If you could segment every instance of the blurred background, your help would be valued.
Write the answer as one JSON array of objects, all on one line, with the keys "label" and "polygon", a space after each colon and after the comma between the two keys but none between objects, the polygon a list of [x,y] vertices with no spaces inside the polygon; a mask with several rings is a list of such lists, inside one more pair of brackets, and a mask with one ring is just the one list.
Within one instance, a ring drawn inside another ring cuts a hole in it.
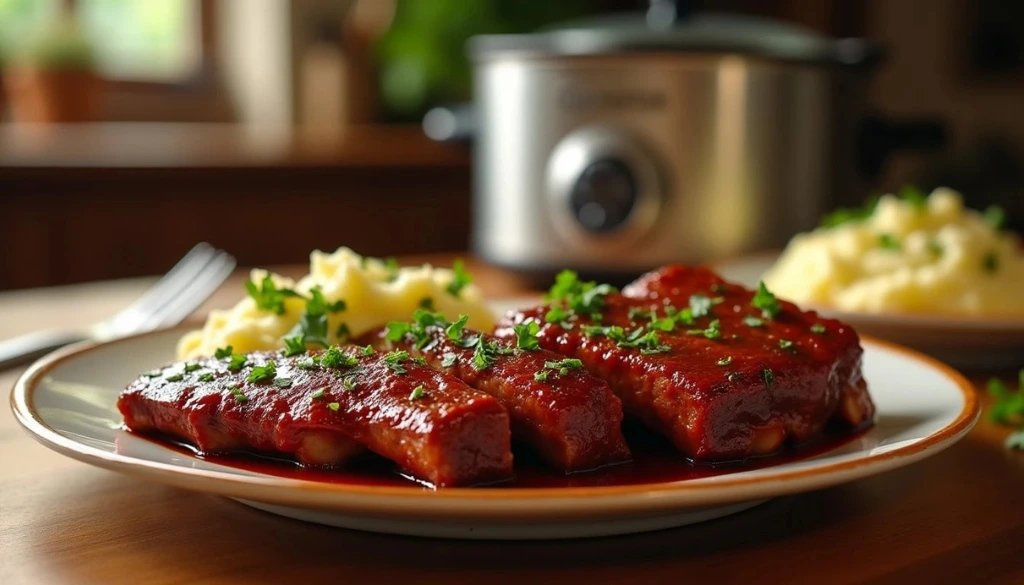
[{"label": "blurred background", "polygon": [[[200,239],[233,253],[243,266],[304,262],[310,250],[344,246],[378,256],[485,248],[487,235],[472,232],[481,197],[519,197],[497,189],[479,173],[501,176],[502,160],[474,169],[474,144],[460,136],[440,142],[425,135],[421,122],[431,108],[471,102],[474,72],[464,44],[474,34],[526,33],[569,20],[631,11],[642,16],[650,3],[631,0],[97,0],[0,0],[0,290],[159,273]],[[1002,205],[1013,228],[1024,224],[1024,3],[1011,0],[707,0],[688,8],[773,19],[825,38],[860,37],[879,41],[886,53],[865,82],[865,97],[874,112],[910,123],[906,149],[868,141],[855,154],[838,145],[832,158],[814,164],[848,166],[834,157],[857,158],[860,175],[855,183],[834,172],[833,183],[821,182],[815,211],[913,183],[925,188],[944,184],[961,190],[970,206]],[[742,252],[793,235],[787,233],[705,252],[709,255]],[[717,100],[727,99],[732,57],[717,74]],[[546,112],[513,123],[576,126],[580,120],[552,121]],[[747,84],[744,99],[757,104],[758,90],[774,97],[775,87]],[[525,269],[546,261],[524,253],[519,260],[495,259]],[[650,138],[660,151],[674,153],[666,138]],[[588,220],[594,217],[588,202],[577,211]],[[778,172],[810,172],[797,163]],[[619,167],[606,165],[593,173],[619,173]],[[706,148],[729,148],[721,140]],[[831,189],[836,182],[856,188]]]}]

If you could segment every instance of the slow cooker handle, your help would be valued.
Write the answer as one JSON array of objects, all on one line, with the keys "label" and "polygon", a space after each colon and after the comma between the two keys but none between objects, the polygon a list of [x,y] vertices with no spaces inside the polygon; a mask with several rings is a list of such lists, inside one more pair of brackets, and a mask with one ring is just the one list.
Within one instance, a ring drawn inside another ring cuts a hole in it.
[{"label": "slow cooker handle", "polygon": [[476,110],[472,103],[464,103],[452,105],[435,107],[426,113],[422,121],[422,127],[425,134],[434,141],[444,143],[459,143],[471,141],[477,133],[477,127]]}]

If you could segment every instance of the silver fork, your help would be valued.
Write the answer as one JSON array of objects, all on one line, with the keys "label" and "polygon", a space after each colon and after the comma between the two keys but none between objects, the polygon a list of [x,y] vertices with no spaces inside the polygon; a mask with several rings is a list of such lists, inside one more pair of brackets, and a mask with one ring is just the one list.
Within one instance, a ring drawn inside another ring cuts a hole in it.
[{"label": "silver fork", "polygon": [[86,340],[105,341],[180,323],[204,302],[232,272],[235,266],[235,259],[230,255],[206,243],[199,243],[156,283],[132,304],[106,320],[95,324],[82,331],[39,331],[0,341],[0,370],[27,362],[66,345]]}]

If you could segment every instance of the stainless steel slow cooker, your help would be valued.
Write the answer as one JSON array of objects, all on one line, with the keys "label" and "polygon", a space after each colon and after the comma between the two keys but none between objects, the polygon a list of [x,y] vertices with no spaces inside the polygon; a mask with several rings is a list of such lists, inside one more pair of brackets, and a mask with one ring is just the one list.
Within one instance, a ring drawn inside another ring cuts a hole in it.
[{"label": "stainless steel slow cooker", "polygon": [[[677,3],[655,1],[647,15],[607,17],[534,34],[477,36],[469,42],[474,65],[474,201],[472,247],[482,257],[499,265],[543,274],[566,266],[591,274],[630,275],[668,262],[696,262],[784,244],[791,235],[814,226],[828,206],[866,194],[866,179],[893,136],[926,143],[931,139],[865,116],[865,78],[879,58],[879,46],[867,40],[824,38],[797,27],[766,19],[715,14],[684,14]],[[462,118],[448,113],[439,133],[454,130]]]}]

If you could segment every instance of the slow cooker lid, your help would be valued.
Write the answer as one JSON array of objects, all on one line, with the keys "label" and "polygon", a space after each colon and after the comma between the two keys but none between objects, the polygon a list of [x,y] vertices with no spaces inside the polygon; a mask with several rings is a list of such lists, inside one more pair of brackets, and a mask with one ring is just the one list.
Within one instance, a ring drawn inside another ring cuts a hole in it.
[{"label": "slow cooker lid", "polygon": [[852,66],[870,64],[877,60],[880,50],[878,43],[861,39],[831,39],[799,26],[761,17],[723,13],[703,13],[683,14],[658,7],[664,3],[655,1],[647,14],[627,14],[609,15],[565,23],[554,28],[531,34],[497,35],[480,35],[470,39],[469,50],[474,59],[513,55],[527,57],[595,55],[638,52],[682,52],[739,54],[780,60],[822,64]]}]

